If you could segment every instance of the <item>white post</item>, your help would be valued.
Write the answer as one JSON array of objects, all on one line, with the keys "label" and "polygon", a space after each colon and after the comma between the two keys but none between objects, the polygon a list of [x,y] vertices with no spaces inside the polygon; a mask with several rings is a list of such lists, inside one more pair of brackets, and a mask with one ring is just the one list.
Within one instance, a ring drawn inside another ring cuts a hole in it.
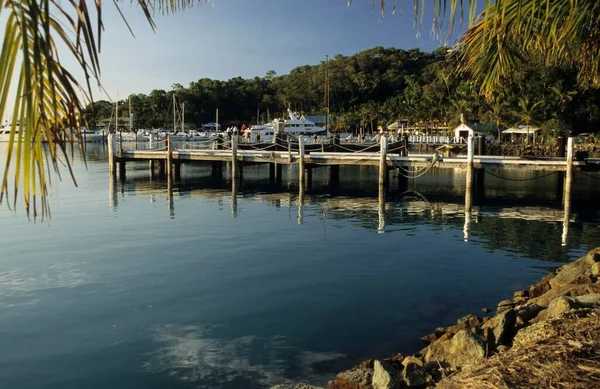
[{"label": "white post", "polygon": [[571,192],[573,177],[573,168],[574,152],[574,148],[573,137],[569,137],[567,143],[566,168],[566,172],[564,184],[563,202],[564,208],[570,207],[571,199]]},{"label": "white post", "polygon": [[153,148],[154,139],[154,135],[152,134],[150,134],[149,137],[149,149],[152,150]]},{"label": "white post", "polygon": [[381,138],[380,153],[379,176],[379,185],[380,187],[385,185],[387,181],[387,140],[386,136],[382,135]]},{"label": "white post", "polygon": [[467,142],[467,161],[466,184],[466,190],[469,191],[472,189],[473,177],[473,173],[474,151],[474,139],[473,132],[469,131]]},{"label": "white post", "polygon": [[114,134],[110,133],[108,135],[108,152],[109,168],[109,172],[112,174],[116,173],[115,172],[116,163],[115,160],[115,151],[116,145],[115,138]]},{"label": "white post", "polygon": [[172,175],[172,168],[173,170],[172,161],[172,147],[171,134],[167,134],[166,140],[167,146],[167,155],[166,168],[167,176],[170,178]]},{"label": "white post", "polygon": [[237,133],[232,133],[232,169],[231,171],[232,179],[235,179],[237,176],[237,147]]},{"label": "white post", "polygon": [[298,139],[299,139],[299,180],[301,191],[304,186],[304,158],[305,154],[304,145],[304,139],[303,135],[300,135]]}]

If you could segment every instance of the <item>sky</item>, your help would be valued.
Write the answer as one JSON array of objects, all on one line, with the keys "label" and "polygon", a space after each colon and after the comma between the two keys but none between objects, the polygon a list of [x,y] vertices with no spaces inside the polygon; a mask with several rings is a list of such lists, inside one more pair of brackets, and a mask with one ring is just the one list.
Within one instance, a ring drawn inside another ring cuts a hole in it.
[{"label": "sky", "polygon": [[[126,1],[118,2],[135,36],[131,34],[112,1],[103,2],[103,20],[105,29],[103,33],[100,57],[102,89],[94,86],[92,91],[94,100],[108,100],[123,99],[134,92],[148,94],[155,89],[169,90],[175,82],[187,87],[190,82],[205,78],[225,80],[235,77],[251,78],[264,76],[268,70],[273,70],[279,75],[288,73],[297,66],[317,64],[328,55],[332,57],[337,54],[349,56],[363,50],[378,46],[408,49],[417,47],[429,52],[445,43],[442,39],[434,39],[431,34],[431,1],[427,2],[428,12],[421,27],[415,25],[411,0],[398,0],[407,7],[392,14],[391,0],[384,16],[380,16],[379,0],[373,9],[372,0],[354,0],[349,8],[347,0],[206,0],[205,4],[175,14],[155,16],[157,28],[153,31],[139,8]],[[85,85],[82,74],[75,62],[63,54],[61,62]],[[7,15],[0,15],[0,32],[4,29]],[[454,37],[447,42],[451,44],[462,28],[458,27]],[[7,112],[13,112],[10,100]]]},{"label": "sky", "polygon": [[[414,23],[412,6],[393,15],[390,7],[384,17],[380,19],[379,2],[373,11],[371,0],[354,0],[350,8],[346,0],[217,0],[178,14],[156,17],[157,28],[153,33],[140,10],[127,4],[123,5],[123,10],[135,34],[135,39],[129,32],[111,2],[106,2],[104,14],[105,31],[103,35],[101,57],[102,83],[112,99],[125,97],[131,93],[148,93],[155,89],[170,89],[175,82],[187,86],[191,82],[203,78],[224,80],[239,76],[244,78],[261,77],[270,69],[280,75],[288,73],[295,67],[307,64],[316,64],[324,60],[326,55],[332,57],[336,54],[351,55],[362,50],[378,46],[408,49],[417,47],[429,52],[444,43],[430,35],[431,19],[425,20],[420,37]],[[107,98],[103,94],[96,94],[95,99]]]}]

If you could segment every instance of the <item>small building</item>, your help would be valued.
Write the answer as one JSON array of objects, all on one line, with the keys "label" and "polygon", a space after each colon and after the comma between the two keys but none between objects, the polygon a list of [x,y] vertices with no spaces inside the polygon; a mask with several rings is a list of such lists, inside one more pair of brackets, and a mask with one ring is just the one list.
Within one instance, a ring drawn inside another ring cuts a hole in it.
[{"label": "small building", "polygon": [[541,129],[535,126],[529,125],[530,126],[524,125],[520,125],[517,127],[515,127],[504,130],[501,135],[504,140],[513,141],[517,139],[523,139],[530,138],[534,143],[541,130]]},{"label": "small building", "polygon": [[462,123],[454,129],[454,137],[456,143],[464,143],[468,137],[471,130],[474,136],[482,136],[486,138],[486,139],[490,138],[490,132],[495,130],[496,126],[491,124],[483,123]]}]

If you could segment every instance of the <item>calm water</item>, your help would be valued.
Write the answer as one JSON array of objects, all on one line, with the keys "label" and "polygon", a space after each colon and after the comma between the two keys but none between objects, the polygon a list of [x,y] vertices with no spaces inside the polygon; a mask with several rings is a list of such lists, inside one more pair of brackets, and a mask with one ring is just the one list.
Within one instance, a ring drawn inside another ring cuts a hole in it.
[{"label": "calm water", "polygon": [[[16,217],[4,207],[0,212],[0,388],[258,388],[299,380],[323,385],[339,371],[365,358],[419,350],[419,337],[438,326],[454,322],[459,316],[491,306],[532,283],[549,270],[600,244],[599,209],[592,204],[598,193],[597,178],[576,175],[573,211],[566,229],[556,191],[556,176],[528,182],[509,182],[486,176],[485,198],[480,197],[470,215],[464,216],[463,173],[437,170],[410,185],[409,192],[399,191],[394,177],[385,204],[378,202],[376,170],[368,168],[342,168],[339,189],[328,188],[326,168],[315,172],[313,189],[300,200],[293,170],[285,170],[282,187],[270,186],[266,167],[246,168],[243,186],[233,199],[229,179],[211,179],[209,166],[184,166],[181,179],[173,184],[171,197],[164,179],[148,177],[147,164],[128,164],[127,179],[110,182],[103,148],[90,145],[87,171],[81,163],[76,164],[77,189],[70,181],[53,180],[52,219],[33,224],[19,211]],[[512,178],[526,178],[529,173],[516,173]]]}]

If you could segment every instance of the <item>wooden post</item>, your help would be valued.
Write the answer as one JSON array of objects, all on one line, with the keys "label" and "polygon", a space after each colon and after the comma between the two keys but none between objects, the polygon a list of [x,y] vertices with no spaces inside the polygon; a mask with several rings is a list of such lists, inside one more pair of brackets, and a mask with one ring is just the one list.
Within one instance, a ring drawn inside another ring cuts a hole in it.
[{"label": "wooden post", "polygon": [[309,190],[309,192],[312,188],[313,168],[311,165],[307,165],[306,170],[307,183],[306,184],[307,190]]},{"label": "wooden post", "polygon": [[172,172],[173,168],[172,163],[172,147],[171,136],[169,133],[166,138],[167,150],[166,172],[166,173],[168,177],[172,177]]},{"label": "wooden post", "polygon": [[237,136],[236,134],[232,134],[232,144],[231,142],[232,150],[232,162],[231,173],[232,177],[238,177],[238,171],[237,144]]},{"label": "wooden post", "polygon": [[474,150],[474,139],[472,131],[470,131],[467,140],[467,151],[466,184],[466,190],[471,192],[473,181],[473,172]]},{"label": "wooden post", "polygon": [[380,186],[388,184],[387,183],[387,139],[383,134],[381,137],[380,155],[379,174],[379,184]]},{"label": "wooden post", "polygon": [[485,155],[485,137],[481,136],[478,136],[477,140],[478,142],[478,155]]},{"label": "wooden post", "polygon": [[557,139],[558,153],[558,157],[565,157],[565,138],[563,137],[558,137]]},{"label": "wooden post", "polygon": [[381,233],[380,234],[385,232],[385,205],[386,189],[384,185],[379,185],[378,208],[378,233]]},{"label": "wooden post", "polygon": [[291,162],[292,157],[291,156],[291,144],[289,136],[287,139],[288,153],[288,162]]},{"label": "wooden post", "polygon": [[276,164],[276,185],[281,185],[282,183],[282,164]]},{"label": "wooden post", "polygon": [[116,173],[115,172],[116,165],[115,158],[115,153],[116,145],[115,138],[114,134],[110,133],[108,135],[108,150],[109,168],[109,172],[112,174]]},{"label": "wooden post", "polygon": [[573,177],[573,170],[574,148],[573,137],[569,137],[567,143],[567,152],[566,169],[566,173],[565,177],[564,184],[563,205],[567,208],[567,204],[570,208],[571,198],[571,193]]},{"label": "wooden post", "polygon": [[269,183],[273,184],[274,182],[275,184],[276,172],[276,163],[270,163],[269,166]]},{"label": "wooden post", "polygon": [[154,165],[154,161],[155,160],[151,159],[149,161],[149,168],[151,176],[154,176],[155,169]]},{"label": "wooden post", "polygon": [[305,180],[304,179],[304,154],[305,156],[304,149],[304,138],[301,134],[298,139],[299,139],[299,160],[298,164],[299,168],[299,180],[301,187],[301,189],[304,185]]},{"label": "wooden post", "polygon": [[329,183],[331,188],[338,188],[339,186],[340,170],[340,166],[338,165],[332,165],[328,168],[330,169],[330,181]]}]

